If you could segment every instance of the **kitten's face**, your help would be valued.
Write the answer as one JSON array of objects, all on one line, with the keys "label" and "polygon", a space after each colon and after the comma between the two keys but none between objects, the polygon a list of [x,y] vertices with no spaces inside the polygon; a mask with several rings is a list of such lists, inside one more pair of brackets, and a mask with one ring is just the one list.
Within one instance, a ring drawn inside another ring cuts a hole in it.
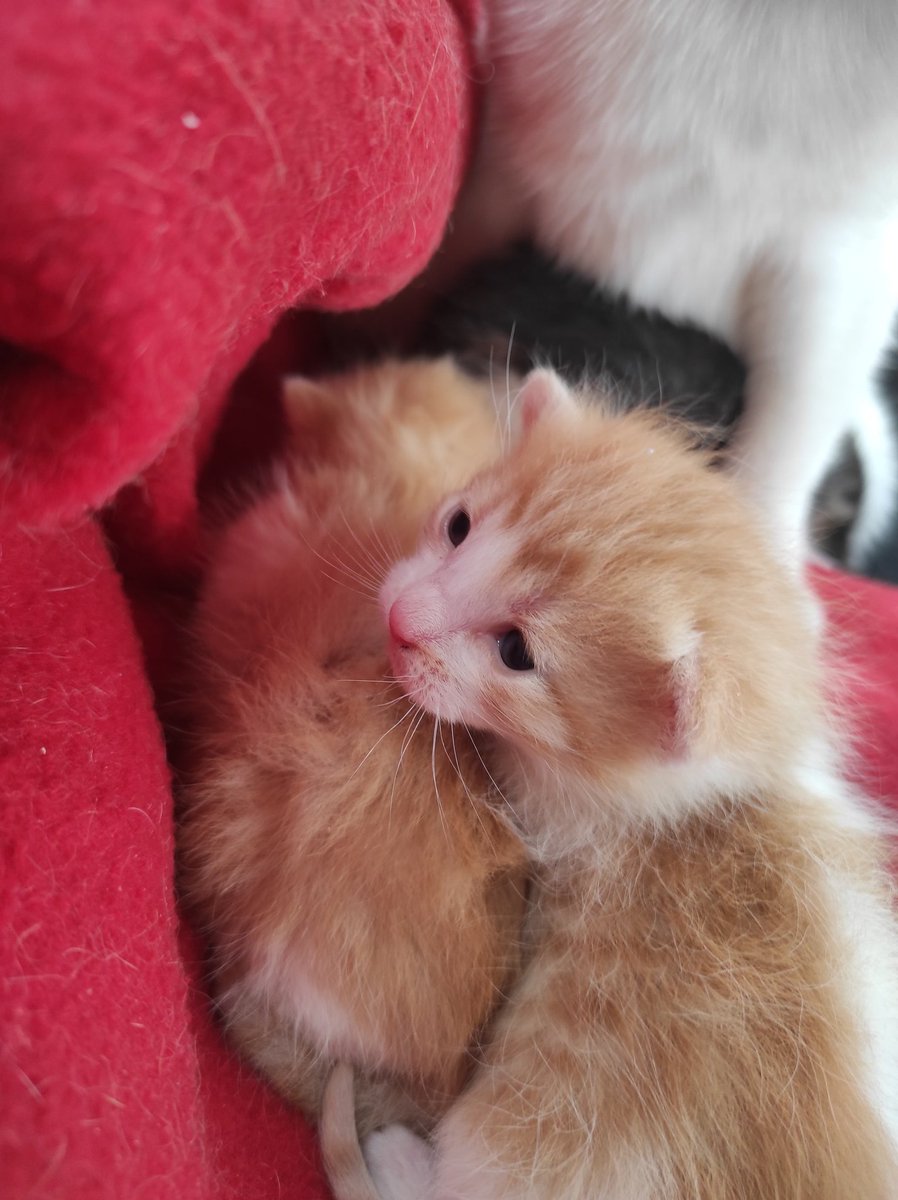
[{"label": "kitten's face", "polygon": [[394,673],[412,699],[440,718],[486,731],[557,769],[610,780],[651,763],[737,762],[752,772],[787,760],[814,718],[815,654],[806,630],[803,597],[772,557],[731,479],[715,471],[655,414],[616,415],[580,405],[553,374],[536,371],[526,380],[518,401],[522,430],[511,452],[438,507],[422,536],[416,554],[393,567],[380,590]]},{"label": "kitten's face", "polygon": [[605,757],[643,755],[676,742],[677,709],[670,685],[671,667],[695,642],[689,623],[670,596],[662,621],[652,611],[660,589],[650,563],[658,557],[657,534],[642,517],[653,499],[639,493],[639,477],[654,451],[636,436],[637,456],[631,463],[620,460],[632,450],[612,443],[596,452],[596,413],[582,412],[552,377],[537,373],[522,392],[524,433],[509,455],[439,507],[424,532],[415,555],[394,566],[380,591],[394,672],[410,696],[435,716],[495,733],[526,750],[574,768],[601,751]]}]

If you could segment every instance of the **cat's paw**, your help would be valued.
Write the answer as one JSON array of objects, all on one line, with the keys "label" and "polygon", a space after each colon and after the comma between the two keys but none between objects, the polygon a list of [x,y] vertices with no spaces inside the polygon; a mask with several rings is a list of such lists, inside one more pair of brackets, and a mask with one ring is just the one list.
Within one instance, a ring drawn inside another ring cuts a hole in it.
[{"label": "cat's paw", "polygon": [[405,1126],[396,1124],[368,1136],[364,1145],[364,1155],[372,1178],[382,1200],[428,1200],[432,1190],[433,1176],[433,1153],[428,1143],[414,1134]]}]

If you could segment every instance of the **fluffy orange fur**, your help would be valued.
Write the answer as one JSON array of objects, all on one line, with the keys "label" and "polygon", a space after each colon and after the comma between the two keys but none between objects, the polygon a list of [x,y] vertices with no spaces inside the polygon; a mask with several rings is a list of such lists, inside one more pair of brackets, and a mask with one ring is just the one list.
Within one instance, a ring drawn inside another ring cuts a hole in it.
[{"label": "fluffy orange fur", "polygon": [[426,511],[445,490],[463,483],[496,452],[496,423],[485,391],[445,363],[384,364],[319,384],[295,380],[286,390],[293,445],[278,485],[223,534],[214,550],[195,626],[194,734],[180,830],[181,877],[185,896],[212,944],[218,1004],[233,1040],[281,1091],[315,1117],[333,1059],[347,1058],[369,1074],[358,1112],[362,1128],[399,1115],[427,1124],[455,1096],[470,1066],[469,1047],[491,1015],[517,962],[525,880],[521,843],[486,802],[493,787],[469,737],[444,729],[408,702],[389,676],[384,627],[375,602],[379,579],[393,557],[410,550]]},{"label": "fluffy orange fur", "polygon": [[[367,1160],[384,1200],[848,1200],[889,1200],[897,1181],[898,1065],[892,1013],[898,986],[895,925],[876,822],[831,766],[815,639],[805,625],[805,599],[775,560],[735,488],[658,415],[582,408],[548,373],[537,373],[522,391],[523,433],[515,448],[461,491],[455,503],[470,517],[470,532],[457,547],[447,543],[444,514],[429,524],[415,556],[395,569],[384,590],[386,604],[401,604],[405,636],[392,650],[410,695],[434,712],[459,715],[482,729],[490,763],[539,866],[527,923],[528,963],[495,1024],[472,1082],[434,1131],[432,1151],[400,1126],[375,1134],[365,1144]],[[534,670],[505,670],[495,650],[496,632],[512,627],[524,636]]]},{"label": "fluffy orange fur", "polygon": [[[853,948],[830,930],[832,900],[822,876],[827,867],[854,875],[872,864],[857,838],[826,825],[807,797],[787,797],[795,802],[785,817],[746,804],[685,820],[675,831],[644,832],[607,856],[602,873],[543,881],[531,920],[540,949],[498,1025],[476,1080],[437,1134],[437,1150],[474,1143],[474,1162],[455,1159],[447,1184],[421,1196],[662,1197],[679,1200],[844,1200],[848,1195],[883,1200],[894,1194],[895,1154],[858,1075],[869,1049],[853,1011],[850,973],[839,968]],[[491,1188],[479,1177],[493,1163],[500,1169],[501,1187]]]}]

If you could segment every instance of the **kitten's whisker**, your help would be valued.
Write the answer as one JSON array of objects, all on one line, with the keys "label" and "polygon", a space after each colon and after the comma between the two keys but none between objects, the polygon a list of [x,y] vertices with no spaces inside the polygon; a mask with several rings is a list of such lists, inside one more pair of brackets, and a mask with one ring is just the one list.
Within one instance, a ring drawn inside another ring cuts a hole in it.
[{"label": "kitten's whisker", "polygon": [[480,752],[476,742],[469,728],[466,724],[462,724],[462,728],[464,729],[481,764],[494,789],[511,813],[514,814],[515,811],[505,794],[499,786],[486,764]]},{"label": "kitten's whisker", "polygon": [[372,521],[370,532],[381,555],[382,559],[379,569],[381,583],[389,567],[403,556],[398,540],[396,535],[389,535],[389,540],[384,542],[384,531],[376,528]]},{"label": "kitten's whisker", "polygon": [[[373,596],[378,593],[383,574],[383,563],[378,562],[359,540],[343,510],[339,509],[339,513],[349,534],[355,540],[361,554],[351,552],[349,545],[341,539],[334,545],[335,535],[331,535],[329,545],[332,558],[329,564],[336,569],[340,569],[370,589]],[[336,552],[338,546],[340,551],[339,557]]]},{"label": "kitten's whisker", "polygon": [[403,693],[391,700],[379,703],[373,706],[374,708],[382,709],[394,706],[404,700],[409,698]]},{"label": "kitten's whisker", "polygon": [[377,580],[378,592],[391,566],[404,557],[406,552],[401,548],[397,534],[388,534],[384,529],[376,527],[373,521],[369,519],[369,532],[380,558],[372,560]]},{"label": "kitten's whisker", "polygon": [[344,580],[337,578],[329,574],[325,571],[322,571],[322,575],[334,584],[343,588],[369,601],[372,599],[372,594],[348,583]]},{"label": "kitten's whisker", "polygon": [[495,423],[503,455],[508,450],[507,421],[508,404],[506,396],[505,413],[501,412],[495,389],[494,372],[494,346],[491,342],[489,357],[489,381],[491,401],[494,413]]},{"label": "kitten's whisker", "polygon": [[443,737],[442,728],[440,732],[440,739],[447,759],[454,768],[465,793],[469,800],[475,815],[489,843],[492,849],[492,841],[489,837],[479,806],[471,792],[463,776],[458,759],[458,754],[455,739],[454,725],[450,725],[450,731],[454,758],[450,756]]},{"label": "kitten's whisker", "polygon": [[334,678],[334,682],[380,684],[388,685],[395,682],[393,675],[386,675],[381,677],[367,678],[350,678],[348,677]]},{"label": "kitten's whisker", "polygon": [[511,445],[511,420],[514,410],[514,405],[510,405],[511,388],[510,385],[510,366],[513,344],[516,328],[516,322],[513,322],[511,328],[508,341],[506,360],[506,405],[508,437],[508,444]]},{"label": "kitten's whisker", "polygon": [[379,586],[377,577],[366,564],[360,563],[356,557],[349,554],[347,546],[341,542],[340,547],[344,557],[334,559],[333,565],[338,567],[358,580],[375,590]]},{"label": "kitten's whisker", "polygon": [[440,719],[435,717],[433,734],[431,763],[432,769],[432,775],[437,805],[446,840],[449,841],[448,828],[445,821],[445,816],[442,804],[436,775],[435,758],[436,736],[440,725]]},{"label": "kitten's whisker", "polygon": [[365,755],[349,777],[350,781],[354,777],[375,750],[388,735],[406,720],[417,706],[412,702],[404,714],[380,736],[374,744]]},{"label": "kitten's whisker", "polygon": [[[481,701],[494,720],[498,732],[513,734],[514,728],[505,712],[488,696],[482,694]],[[566,756],[587,762],[591,761],[590,757],[585,751],[578,751],[568,746],[565,751]]]},{"label": "kitten's whisker", "polygon": [[374,586],[370,581],[350,570],[342,562],[331,560],[309,541],[301,527],[297,526],[295,530],[306,547],[317,558],[332,570],[342,571],[358,582]]},{"label": "kitten's whisker", "polygon": [[388,828],[390,827],[392,819],[393,803],[400,769],[407,750],[415,736],[426,714],[426,710],[421,708],[404,736],[394,773],[388,808]]},{"label": "kitten's whisker", "polygon": [[[362,561],[367,567],[372,579],[376,579],[382,576],[385,564],[378,561],[370,548],[365,546],[348,520],[342,508],[340,508],[340,515],[348,531],[358,547],[363,557]],[[369,517],[369,530],[376,539],[377,533],[372,522]]]}]

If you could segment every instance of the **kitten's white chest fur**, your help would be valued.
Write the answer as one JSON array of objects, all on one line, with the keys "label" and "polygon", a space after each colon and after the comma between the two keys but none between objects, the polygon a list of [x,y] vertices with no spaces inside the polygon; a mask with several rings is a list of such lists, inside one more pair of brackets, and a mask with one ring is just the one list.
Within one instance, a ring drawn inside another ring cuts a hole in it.
[{"label": "kitten's white chest fur", "polygon": [[889,0],[825,0],[813,5],[784,0],[774,5],[725,0],[492,0],[490,52],[496,74],[490,86],[483,151],[471,191],[474,214],[507,207],[506,232],[529,232],[548,250],[641,303],[720,334],[746,356],[750,369],[748,415],[734,454],[755,496],[788,539],[798,535],[810,494],[836,441],[868,394],[898,301],[898,8]]}]

